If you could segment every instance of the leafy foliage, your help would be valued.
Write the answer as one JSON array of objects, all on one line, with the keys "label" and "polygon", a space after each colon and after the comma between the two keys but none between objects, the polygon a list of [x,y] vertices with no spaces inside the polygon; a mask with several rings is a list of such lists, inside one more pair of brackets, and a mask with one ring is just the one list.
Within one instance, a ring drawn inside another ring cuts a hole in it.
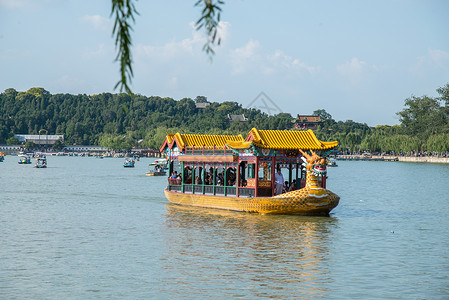
[{"label": "leafy foliage", "polygon": [[377,126],[372,128],[367,125],[354,122],[350,120],[344,122],[340,121],[336,122],[326,111],[322,109],[314,111],[314,115],[319,115],[323,121],[322,125],[315,132],[318,138],[322,140],[338,140],[340,144],[340,149],[343,150],[353,151],[368,150],[374,152],[392,152],[433,151],[442,152],[449,151],[449,83],[443,87],[436,89],[440,96],[436,98],[432,98],[427,96],[417,97],[412,96],[404,101],[405,106],[403,110],[397,113],[400,118],[401,125],[390,126],[386,125]]},{"label": "leafy foliage", "polygon": [[[25,92],[18,92],[13,89],[9,89],[0,94],[0,144],[8,141],[17,143],[16,139],[9,140],[15,134],[38,134],[39,130],[45,129],[51,134],[61,134],[65,136],[64,144],[91,145],[100,145],[120,150],[138,146],[153,148],[159,148],[168,132],[180,131],[194,133],[233,134],[238,133],[245,136],[252,127],[270,129],[281,129],[290,128],[293,120],[290,114],[280,114],[272,117],[255,109],[246,109],[236,102],[228,101],[222,103],[212,102],[206,108],[197,108],[193,99],[184,98],[177,101],[171,98],[151,97],[124,93],[116,94],[104,93],[90,96],[86,95],[57,94],[53,95],[41,88],[32,88]],[[249,122],[230,122],[226,114],[245,114]],[[204,101],[205,97],[197,97],[199,101]]]},{"label": "leafy foliage", "polygon": [[121,92],[125,91],[131,94],[131,90],[128,83],[131,82],[133,76],[131,51],[130,49],[132,45],[131,33],[132,29],[130,22],[135,22],[134,14],[138,14],[134,5],[133,0],[112,0],[112,7],[111,16],[114,15],[115,19],[113,30],[113,35],[115,35],[115,44],[118,49],[117,52],[116,61],[120,61],[120,71],[121,77],[120,81],[116,83],[115,90],[119,85]]},{"label": "leafy foliage", "polygon": [[[91,145],[100,145],[119,150],[126,150],[134,147],[159,148],[167,133],[179,132],[209,134],[241,134],[245,137],[252,127],[268,130],[279,130],[292,129],[294,119],[288,112],[272,116],[253,108],[244,108],[238,102],[226,101],[221,103],[211,102],[203,108],[197,108],[195,104],[207,102],[206,96],[199,96],[194,99],[184,98],[177,101],[171,98],[151,97],[126,93],[115,94],[105,93],[94,95],[51,94],[43,88],[32,88],[25,92],[19,92],[11,88],[0,94],[0,144],[17,144],[18,140],[12,135],[21,133],[36,134],[44,128],[50,134],[61,134],[65,136],[64,144]],[[449,84],[437,90],[440,96],[434,99],[426,96],[406,98],[404,109],[399,113],[401,125],[382,125],[374,127],[352,121],[336,121],[324,109],[316,110],[314,114],[320,115],[323,121],[319,127],[314,131],[318,139],[325,141],[337,140],[340,144],[340,150],[353,151],[369,150],[375,152],[406,152],[423,150],[440,152],[449,151],[449,121],[448,106]],[[232,122],[227,118],[228,114],[239,115],[243,114],[248,118],[248,122]]]},{"label": "leafy foliage", "polygon": [[218,46],[222,42],[220,37],[217,38],[218,28],[220,20],[221,13],[221,9],[220,5],[224,5],[224,1],[220,0],[215,1],[213,0],[198,0],[194,5],[202,8],[202,14],[198,21],[197,21],[195,25],[197,30],[204,28],[207,34],[207,41],[203,47],[203,51],[211,57],[216,52],[213,50],[213,46],[216,41]]}]

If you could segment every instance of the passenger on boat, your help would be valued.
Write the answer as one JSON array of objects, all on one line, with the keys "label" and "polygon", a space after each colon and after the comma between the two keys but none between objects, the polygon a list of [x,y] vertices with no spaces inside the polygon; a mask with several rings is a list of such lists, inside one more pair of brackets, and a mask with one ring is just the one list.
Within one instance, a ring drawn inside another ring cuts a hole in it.
[{"label": "passenger on boat", "polygon": [[174,172],[171,177],[173,179],[177,179],[178,177],[177,171],[174,171]]},{"label": "passenger on boat", "polygon": [[206,185],[213,185],[213,175],[210,173],[206,173],[205,178],[204,180]]},{"label": "passenger on boat", "polygon": [[278,168],[277,172],[275,175],[275,195],[277,195],[282,194],[283,190],[284,180],[284,178],[280,168]]},{"label": "passenger on boat", "polygon": [[296,180],[295,178],[292,182],[292,183],[289,189],[288,190],[288,191],[292,191],[296,190],[296,183],[297,185]]},{"label": "passenger on boat", "polygon": [[289,182],[287,181],[284,182],[284,187],[283,192],[287,192],[289,189]]},{"label": "passenger on boat", "polygon": [[202,182],[199,176],[196,176],[195,180],[195,184],[202,184]]},{"label": "passenger on boat", "polygon": [[218,173],[217,180],[217,185],[222,186],[223,186],[223,177],[221,173],[219,175]]}]

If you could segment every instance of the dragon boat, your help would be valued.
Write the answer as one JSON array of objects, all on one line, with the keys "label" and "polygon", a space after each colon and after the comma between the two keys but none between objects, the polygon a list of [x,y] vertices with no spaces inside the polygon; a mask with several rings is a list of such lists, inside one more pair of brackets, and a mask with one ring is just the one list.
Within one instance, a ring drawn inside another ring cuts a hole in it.
[{"label": "dragon boat", "polygon": [[[167,156],[169,173],[168,184],[164,191],[166,198],[174,204],[266,214],[328,215],[338,204],[340,197],[326,188],[327,168],[327,157],[338,145],[337,141],[329,142],[319,141],[312,130],[300,131],[258,130],[254,127],[245,139],[240,135],[223,135],[167,134],[160,151]],[[277,169],[286,177],[283,192],[276,195],[275,180]]]}]

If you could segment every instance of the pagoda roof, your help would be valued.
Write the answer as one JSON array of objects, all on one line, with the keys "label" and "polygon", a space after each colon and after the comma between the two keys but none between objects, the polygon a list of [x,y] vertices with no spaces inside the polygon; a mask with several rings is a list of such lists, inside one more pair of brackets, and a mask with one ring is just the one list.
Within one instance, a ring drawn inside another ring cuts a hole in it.
[{"label": "pagoda roof", "polygon": [[271,149],[282,149],[291,150],[295,149],[308,150],[326,150],[334,148],[338,145],[338,141],[325,142],[318,140],[312,130],[302,131],[274,130],[260,130],[253,128],[249,133],[245,141],[241,135],[211,135],[189,134],[180,134],[182,133],[170,134],[168,132],[166,138],[161,148],[161,152],[167,147],[172,150],[175,145],[182,151],[187,147],[210,148],[214,147],[223,149],[227,147],[234,149],[247,149],[253,145],[260,148]]},{"label": "pagoda roof", "polygon": [[225,148],[228,141],[235,142],[244,142],[242,135],[211,135],[189,134],[183,134],[179,133],[173,134],[167,134],[165,141],[161,148],[161,152],[166,146],[172,149],[175,143],[179,149],[183,150],[187,147],[208,147]]},{"label": "pagoda roof", "polygon": [[234,149],[246,149],[253,145],[260,148],[271,149],[291,149],[314,150],[327,150],[338,146],[338,141],[326,142],[318,140],[312,130],[302,131],[274,130],[260,130],[253,128],[249,133],[245,141],[243,142],[238,142],[228,141],[228,146]]}]

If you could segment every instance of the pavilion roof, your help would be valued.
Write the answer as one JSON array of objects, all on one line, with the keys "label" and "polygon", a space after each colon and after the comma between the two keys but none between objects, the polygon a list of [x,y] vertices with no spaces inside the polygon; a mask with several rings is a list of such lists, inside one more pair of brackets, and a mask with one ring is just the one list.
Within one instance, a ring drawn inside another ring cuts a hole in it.
[{"label": "pavilion roof", "polygon": [[274,130],[260,130],[253,128],[249,133],[245,141],[241,135],[211,135],[189,134],[183,134],[179,133],[173,134],[167,134],[165,141],[161,148],[161,153],[166,146],[171,149],[176,145],[181,151],[188,147],[203,147],[210,148],[214,147],[219,148],[223,148],[227,147],[235,149],[246,149],[253,145],[260,148],[273,149],[281,149],[322,150],[326,150],[334,148],[338,145],[338,141],[325,142],[318,140],[312,130],[302,131]]},{"label": "pavilion roof", "polygon": [[168,134],[161,149],[161,152],[167,145],[170,149],[176,144],[181,151],[187,147],[207,147],[211,148],[214,147],[221,148],[225,148],[228,141],[235,142],[244,142],[242,135],[211,135],[189,134],[183,134],[179,133],[173,134]]},{"label": "pavilion roof", "polygon": [[253,128],[249,133],[245,141],[246,142],[228,142],[228,144],[231,148],[238,149],[244,149],[249,148],[252,144],[260,148],[273,149],[291,149],[314,150],[327,150],[338,146],[338,141],[326,142],[318,140],[312,130],[302,131],[274,130],[260,130]]}]

